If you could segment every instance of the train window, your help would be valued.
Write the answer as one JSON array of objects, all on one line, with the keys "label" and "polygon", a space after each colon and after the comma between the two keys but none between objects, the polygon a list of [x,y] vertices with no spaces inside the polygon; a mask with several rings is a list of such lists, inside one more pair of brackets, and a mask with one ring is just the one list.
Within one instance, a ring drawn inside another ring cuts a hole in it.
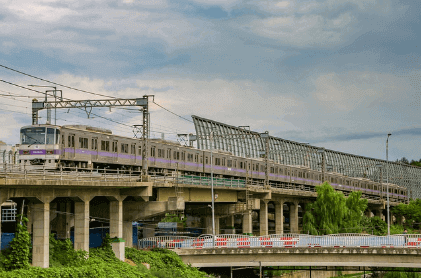
[{"label": "train window", "polygon": [[181,154],[181,160],[183,160],[184,162],[185,158],[185,153],[184,150]]},{"label": "train window", "polygon": [[155,157],[155,146],[154,146],[152,147],[151,148],[151,157]]},{"label": "train window", "polygon": [[200,156],[200,163],[203,163],[203,158],[204,157]]},{"label": "train window", "polygon": [[237,166],[237,161],[235,160],[234,159],[233,166],[234,167],[236,168]]},{"label": "train window", "polygon": [[198,154],[195,154],[194,162],[198,162],[198,156],[199,158]]},{"label": "train window", "polygon": [[225,166],[225,158],[222,158],[222,166]]},{"label": "train window", "polygon": [[66,136],[62,135],[61,139],[61,143],[64,147],[65,143],[65,137]]},{"label": "train window", "polygon": [[105,141],[101,140],[101,150],[103,151],[107,151],[111,150],[109,148],[110,146],[109,141]]},{"label": "train window", "polygon": [[91,149],[93,150],[97,150],[98,146],[97,145],[97,138],[92,138],[91,141]]},{"label": "train window", "polygon": [[55,136],[54,135],[55,129],[51,128],[47,128],[46,143],[47,144],[54,144],[54,140]]},{"label": "train window", "polygon": [[128,153],[129,149],[128,151],[128,144],[121,143],[121,153]]},{"label": "train window", "polygon": [[118,151],[118,142],[117,141],[113,141],[112,143],[112,147],[111,151],[117,153]]},{"label": "train window", "polygon": [[131,146],[131,154],[135,154],[136,150],[136,146],[137,145],[133,144]]},{"label": "train window", "polygon": [[208,161],[209,163],[208,157],[205,157],[205,164],[209,164]]},{"label": "train window", "polygon": [[227,160],[227,167],[232,167],[232,160]]},{"label": "train window", "polygon": [[167,158],[171,159],[171,149],[167,149]]},{"label": "train window", "polygon": [[84,138],[80,137],[79,140],[79,148],[88,149],[88,138]]},{"label": "train window", "polygon": [[141,155],[142,155],[142,147],[140,146],[138,146],[138,154]]},{"label": "train window", "polygon": [[240,162],[239,165],[240,169],[243,169],[243,162]]},{"label": "train window", "polygon": [[179,160],[179,152],[174,151],[173,155],[174,153],[173,159],[178,160]]},{"label": "train window", "polygon": [[221,159],[219,158],[215,158],[215,165],[221,165]]},{"label": "train window", "polygon": [[193,160],[193,154],[189,154],[188,152],[187,157],[187,161],[192,162]]},{"label": "train window", "polygon": [[164,157],[164,150],[160,149],[158,149],[158,157]]}]

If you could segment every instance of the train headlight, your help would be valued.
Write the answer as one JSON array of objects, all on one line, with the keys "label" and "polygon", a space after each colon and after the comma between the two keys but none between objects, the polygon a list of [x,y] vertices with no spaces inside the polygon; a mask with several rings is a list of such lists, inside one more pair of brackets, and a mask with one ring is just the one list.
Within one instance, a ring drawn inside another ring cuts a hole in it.
[{"label": "train headlight", "polygon": [[46,154],[54,154],[54,150],[48,150],[47,149]]},{"label": "train headlight", "polygon": [[23,153],[21,154],[25,155],[29,155],[30,153],[30,151],[23,151]]}]

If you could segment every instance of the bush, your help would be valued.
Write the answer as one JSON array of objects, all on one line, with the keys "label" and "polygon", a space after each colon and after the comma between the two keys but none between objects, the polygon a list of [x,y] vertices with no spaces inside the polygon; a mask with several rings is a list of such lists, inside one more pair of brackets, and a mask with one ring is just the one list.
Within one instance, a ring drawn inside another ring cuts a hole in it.
[{"label": "bush", "polygon": [[[2,262],[3,266],[6,270],[10,270],[24,268],[28,268],[30,265],[29,259],[30,257],[30,249],[31,241],[29,233],[27,230],[26,224],[28,220],[26,217],[22,217],[22,224],[17,224],[16,235],[10,243],[10,249],[2,251],[3,258]],[[19,215],[16,217],[20,217]]]},{"label": "bush", "polygon": [[55,239],[53,233],[50,236],[50,267],[71,266],[81,266],[85,262],[88,257],[88,253],[83,250],[74,250],[72,242],[68,239],[64,240],[65,241]]}]

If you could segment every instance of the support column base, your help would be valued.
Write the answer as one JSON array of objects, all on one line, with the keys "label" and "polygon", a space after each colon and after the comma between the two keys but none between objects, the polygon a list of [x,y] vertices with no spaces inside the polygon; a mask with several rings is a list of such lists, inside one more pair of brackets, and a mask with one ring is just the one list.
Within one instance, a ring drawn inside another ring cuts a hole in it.
[{"label": "support column base", "polygon": [[111,239],[115,241],[113,242],[111,242],[112,249],[116,256],[119,260],[124,261],[125,259],[125,241],[121,239]]}]

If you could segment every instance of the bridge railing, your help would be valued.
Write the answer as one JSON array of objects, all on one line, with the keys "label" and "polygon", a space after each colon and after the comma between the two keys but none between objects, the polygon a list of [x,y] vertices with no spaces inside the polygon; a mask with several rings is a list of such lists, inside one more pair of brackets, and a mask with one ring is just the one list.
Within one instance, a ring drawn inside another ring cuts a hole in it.
[{"label": "bridge railing", "polygon": [[0,177],[8,179],[31,179],[73,181],[94,181],[98,180],[105,181],[124,181],[132,182],[139,181],[140,177],[138,172],[134,172],[130,170],[114,169],[89,169],[74,167],[61,167],[59,170],[55,169],[49,169],[42,165],[33,165],[27,166],[20,164],[16,165],[10,164],[0,164]]},{"label": "bridge railing", "polygon": [[340,234],[319,236],[298,234],[280,234],[261,236],[235,235],[216,235],[213,241],[212,235],[203,235],[198,237],[176,236],[165,236],[145,238],[138,241],[138,247],[143,249],[146,248],[163,248],[172,249],[176,248],[191,249],[214,248],[322,248],[348,248],[352,247],[367,248],[421,248],[421,235],[403,235],[379,236],[360,234]]}]

